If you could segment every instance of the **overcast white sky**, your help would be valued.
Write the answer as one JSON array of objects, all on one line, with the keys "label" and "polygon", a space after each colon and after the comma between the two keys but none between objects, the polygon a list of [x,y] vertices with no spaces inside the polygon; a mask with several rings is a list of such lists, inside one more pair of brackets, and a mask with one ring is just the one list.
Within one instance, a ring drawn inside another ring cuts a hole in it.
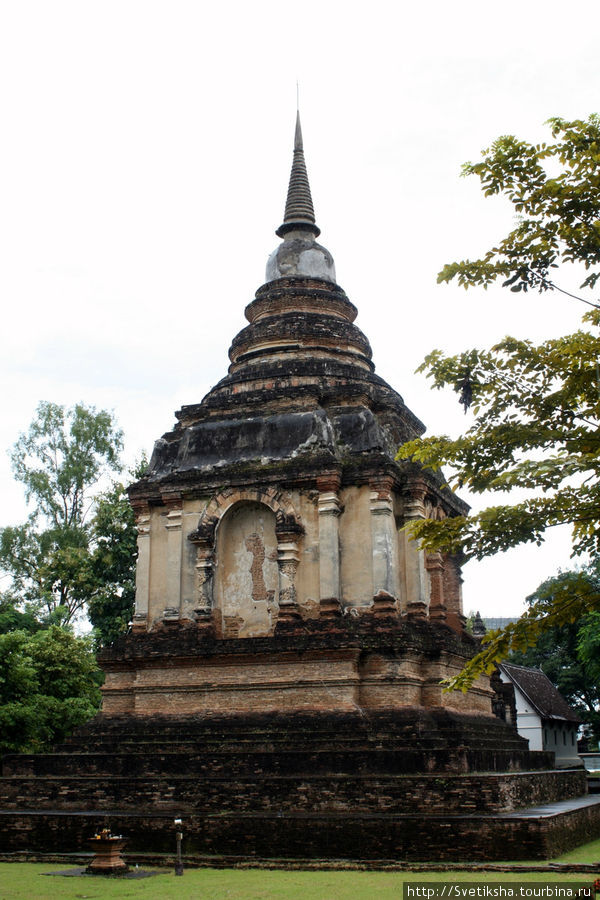
[{"label": "overcast white sky", "polygon": [[[18,523],[26,514],[20,486],[13,482],[6,453],[42,399],[69,405],[79,401],[114,410],[125,433],[129,461],[173,425],[175,408],[198,401],[227,371],[227,346],[244,323],[243,309],[263,280],[267,256],[277,243],[291,161],[297,78],[300,88],[305,150],[322,243],[334,254],[339,282],[359,309],[358,325],[371,340],[378,373],[392,384],[431,432],[457,432],[468,424],[453,395],[433,394],[415,368],[434,346],[450,351],[489,344],[509,333],[536,339],[578,328],[580,304],[559,297],[470,291],[435,284],[442,264],[485,251],[511,227],[511,211],[502,199],[484,199],[475,181],[459,178],[460,166],[505,132],[533,140],[546,138],[548,116],[583,117],[598,109],[598,42],[600,7],[597,0],[581,0],[569,9],[554,0],[443,3],[371,2],[208,2],[133,0],[21,0],[0,5],[0,292],[3,314],[0,438],[1,525]],[[519,613],[524,596],[568,560],[568,541],[557,536],[545,548],[528,548],[465,568],[465,608],[496,616]],[[560,274],[564,287],[576,287],[577,280],[569,271]]]}]

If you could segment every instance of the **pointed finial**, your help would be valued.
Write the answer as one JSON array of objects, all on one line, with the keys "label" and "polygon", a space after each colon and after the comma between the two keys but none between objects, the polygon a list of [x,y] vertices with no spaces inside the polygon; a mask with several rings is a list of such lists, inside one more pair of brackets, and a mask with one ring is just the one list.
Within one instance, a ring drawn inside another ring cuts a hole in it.
[{"label": "pointed finial", "polygon": [[294,153],[299,152],[303,152],[303,144],[301,127],[299,110],[297,110],[294,145]]},{"label": "pointed finial", "polygon": [[293,230],[303,230],[310,231],[316,238],[321,232],[315,222],[315,216],[305,163],[299,109],[297,111],[294,145],[293,161],[289,184],[283,223],[275,233],[280,237]]}]

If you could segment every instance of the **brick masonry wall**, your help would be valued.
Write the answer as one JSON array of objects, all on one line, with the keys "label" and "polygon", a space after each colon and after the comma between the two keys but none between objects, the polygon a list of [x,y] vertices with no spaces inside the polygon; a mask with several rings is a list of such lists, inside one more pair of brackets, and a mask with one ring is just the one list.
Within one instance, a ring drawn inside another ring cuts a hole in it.
[{"label": "brick masonry wall", "polygon": [[215,815],[224,812],[242,815],[259,811],[277,810],[286,814],[345,811],[349,814],[385,812],[408,814],[417,807],[423,814],[484,812],[489,814],[509,811],[575,797],[585,792],[585,776],[569,772],[523,773],[516,775],[450,776],[363,775],[333,772],[315,775],[267,774],[259,771],[243,776],[218,771],[214,773],[125,776],[120,775],[41,777],[33,779],[15,776],[2,779],[2,805],[3,809],[122,810],[157,812],[168,810],[176,814],[202,813]]},{"label": "brick masonry wall", "polygon": [[498,813],[585,792],[585,773],[531,769],[548,764],[547,754],[528,754],[521,739],[497,718],[464,715],[441,709],[414,708],[361,714],[323,713],[194,717],[97,717],[52,754],[6,756],[0,781],[0,839],[5,850],[48,852],[83,849],[94,830],[105,825],[130,836],[131,851],[167,852],[172,849],[174,817],[184,817],[187,853],[316,858],[411,859],[506,858],[510,845],[513,858],[537,858],[548,855],[548,840],[564,848],[573,834],[596,827],[595,813],[581,811],[548,832],[547,819],[498,820]]},{"label": "brick masonry wall", "polygon": [[477,648],[468,636],[455,634],[451,629],[424,621],[414,622],[392,615],[380,617],[370,613],[354,618],[350,616],[327,619],[300,620],[279,624],[272,638],[218,639],[212,630],[174,624],[149,634],[132,634],[99,657],[106,676],[103,707],[105,713],[168,714],[274,710],[343,710],[416,706],[440,706],[492,716],[492,694],[488,678],[481,678],[467,694],[442,692],[440,678],[458,671]]},{"label": "brick masonry wall", "polygon": [[[183,847],[185,855],[229,855],[265,858],[387,860],[407,861],[444,860],[476,862],[503,859],[525,860],[550,858],[600,833],[600,805],[543,820],[473,816],[450,817],[441,815],[435,818],[419,815],[399,816],[338,814],[326,816],[281,814],[277,812],[243,816],[218,815],[214,816],[191,815],[185,818]],[[39,814],[27,816],[0,812],[0,828],[4,832],[3,848],[5,852],[27,849],[30,853],[88,849],[87,840],[98,829],[109,824],[113,831],[128,836],[129,852],[172,852],[174,845],[173,815],[116,814]]]}]

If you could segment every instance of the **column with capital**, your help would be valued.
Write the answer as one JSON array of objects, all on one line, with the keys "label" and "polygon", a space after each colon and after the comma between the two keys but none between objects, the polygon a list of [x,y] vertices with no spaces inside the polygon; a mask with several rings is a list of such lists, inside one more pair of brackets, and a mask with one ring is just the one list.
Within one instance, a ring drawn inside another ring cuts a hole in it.
[{"label": "column with capital", "polygon": [[447,617],[447,608],[445,603],[444,590],[444,561],[441,552],[430,552],[426,554],[426,569],[429,574],[430,584],[430,597],[429,618],[434,621],[445,622]]},{"label": "column with capital", "polygon": [[133,631],[142,631],[146,629],[148,624],[150,581],[150,514],[149,505],[145,502],[133,502],[133,507],[136,521],[138,553],[136,567],[136,584],[135,607],[132,625]]},{"label": "column with capital", "polygon": [[398,536],[393,505],[392,478],[382,477],[370,482],[370,498],[373,596],[386,595],[396,601],[400,593],[398,549]]},{"label": "column with capital", "polygon": [[444,570],[443,577],[445,602],[447,609],[446,624],[459,633],[465,630],[466,618],[463,613],[462,594],[461,556],[448,554],[444,556]]},{"label": "column with capital", "polygon": [[324,610],[330,606],[335,607],[334,612],[339,610],[341,595],[340,568],[339,517],[343,508],[339,496],[339,491],[341,480],[339,474],[331,474],[317,478],[318,498],[319,534],[319,557],[320,601]]},{"label": "column with capital", "polygon": [[297,523],[287,523],[276,527],[277,547],[277,557],[279,577],[279,595],[278,599],[279,607],[279,620],[296,619],[300,617],[297,600],[296,575],[300,557],[298,544],[301,530]]},{"label": "column with capital", "polygon": [[195,567],[196,575],[194,616],[199,623],[211,621],[213,606],[214,566],[214,542],[205,536],[201,536],[196,532],[189,535],[188,539],[195,545],[197,554]]},{"label": "column with capital", "polygon": [[[406,599],[406,612],[409,616],[417,618],[425,618],[428,614],[430,594],[429,590],[428,575],[425,564],[425,552],[419,548],[417,541],[408,537],[406,531],[401,531],[401,545],[404,568]],[[425,518],[425,500],[427,488],[426,481],[420,479],[411,479],[408,483],[404,498],[404,518],[405,524],[416,518]]]},{"label": "column with capital", "polygon": [[182,500],[180,496],[173,496],[165,499],[167,510],[165,525],[167,532],[167,540],[166,563],[167,569],[165,607],[165,617],[173,619],[180,618],[181,593],[182,543],[182,517],[183,513]]}]

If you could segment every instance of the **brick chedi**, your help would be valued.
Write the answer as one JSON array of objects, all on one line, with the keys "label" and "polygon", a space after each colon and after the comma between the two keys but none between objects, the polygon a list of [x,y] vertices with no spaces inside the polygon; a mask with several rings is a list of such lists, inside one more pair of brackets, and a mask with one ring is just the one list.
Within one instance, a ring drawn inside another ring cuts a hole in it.
[{"label": "brick chedi", "polygon": [[459,559],[421,550],[403,528],[414,517],[452,517],[468,510],[436,474],[394,459],[398,446],[425,429],[396,391],[375,374],[369,341],[354,323],[358,311],[337,283],[332,255],[319,242],[298,120],[291,177],[279,244],[268,260],[266,281],[246,308],[247,326],[232,340],[229,372],[200,403],[181,408],[176,426],[157,441],[147,474],[129,490],[139,529],[136,608],[131,632],[99,656],[105,675],[102,713],[51,754],[6,756],[0,781],[0,826],[5,849],[39,853],[85,847],[85,839],[105,823],[128,837],[129,855],[171,850],[174,816],[185,819],[185,851],[194,858],[346,858],[367,860],[537,858],[584,841],[600,829],[600,802],[588,799],[583,770],[555,770],[551,753],[531,753],[514,728],[512,699],[483,677],[466,693],[444,693],[440,680],[459,671],[479,645],[464,629]]},{"label": "brick chedi", "polygon": [[[482,681],[468,696],[441,693],[440,677],[461,667],[472,647],[463,630],[458,560],[422,552],[402,528],[413,516],[443,516],[466,512],[466,507],[436,476],[394,459],[398,446],[425,429],[396,392],[375,374],[369,341],[354,323],[358,311],[336,282],[333,256],[319,244],[298,119],[291,176],[283,223],[276,233],[283,239],[267,262],[267,281],[246,308],[247,326],[232,340],[229,373],[199,404],[182,407],[176,427],[157,442],[147,475],[129,491],[140,529],[136,609],[131,646],[156,648],[171,635],[213,648],[213,640],[237,641],[236,652],[247,658],[261,640],[261,661],[232,666],[226,645],[178,668],[169,649],[163,668],[155,657],[145,670],[142,652],[133,666],[115,653],[105,655],[104,711],[137,713],[369,708],[442,705],[491,714],[489,686]],[[390,641],[409,640],[413,623],[436,624],[434,659],[417,653],[376,650],[362,653],[355,642],[385,621]],[[312,635],[319,646],[297,657],[280,651],[280,640],[293,641],[293,635]]]}]

